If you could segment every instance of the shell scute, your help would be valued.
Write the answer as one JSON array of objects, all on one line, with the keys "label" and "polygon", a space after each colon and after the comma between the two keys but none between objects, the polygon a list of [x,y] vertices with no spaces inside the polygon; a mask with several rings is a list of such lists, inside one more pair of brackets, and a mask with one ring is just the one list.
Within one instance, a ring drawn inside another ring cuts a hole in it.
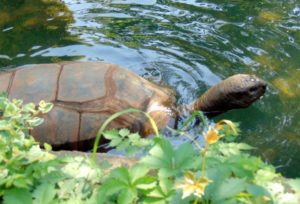
[{"label": "shell scute", "polygon": [[5,73],[2,75],[0,75],[0,93],[3,92],[7,92],[8,90],[9,85],[12,74],[13,73]]},{"label": "shell scute", "polygon": [[[91,149],[94,143],[94,140],[96,136],[99,129],[104,122],[104,121],[112,115],[108,112],[102,112],[98,113],[82,113],[81,118],[80,129],[79,138],[80,136],[79,143],[79,149]],[[112,121],[109,125],[107,129],[121,127],[120,124],[115,121]]]},{"label": "shell scute", "polygon": [[73,149],[77,149],[78,141],[78,136],[80,121],[80,113],[67,109],[55,106],[48,114],[42,116],[45,120],[43,124],[33,129],[32,133],[38,141],[46,142],[55,146],[61,145],[63,144],[65,148]]},{"label": "shell scute", "polygon": [[56,64],[43,64],[39,65],[28,67],[16,70],[14,78],[10,89],[9,96],[10,99],[17,98],[23,99],[24,103],[33,102],[37,104],[40,100],[50,101],[54,101],[56,96],[57,81],[60,70],[60,66]]},{"label": "shell scute", "polygon": [[104,63],[94,63],[76,63],[68,64],[64,65],[59,81],[58,95],[57,100],[61,101],[74,102],[78,102],[80,103],[97,99],[105,96],[106,92],[105,81],[105,77],[107,72],[109,68],[109,65]]},{"label": "shell scute", "polygon": [[161,89],[160,88],[155,86],[155,85],[123,68],[118,67],[113,74],[113,83],[114,81],[116,87],[115,98],[128,104],[132,107],[133,107],[146,111],[147,107],[155,94],[157,90]]}]

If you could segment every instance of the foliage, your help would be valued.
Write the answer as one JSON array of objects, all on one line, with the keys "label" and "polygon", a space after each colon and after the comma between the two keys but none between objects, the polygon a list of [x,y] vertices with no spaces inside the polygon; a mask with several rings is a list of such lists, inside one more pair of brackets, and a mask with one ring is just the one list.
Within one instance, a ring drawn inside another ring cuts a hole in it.
[{"label": "foliage", "polygon": [[[204,140],[206,144],[200,144],[196,138],[180,130],[176,130],[180,135],[188,137],[191,141],[184,143],[177,147],[172,146],[168,139],[158,134],[152,139],[141,138],[137,133],[131,133],[126,129],[105,131],[105,127],[99,130],[98,134],[110,140],[109,146],[122,150],[130,155],[143,153],[142,157],[133,166],[106,169],[96,162],[92,156],[90,160],[83,157],[73,157],[57,158],[50,153],[51,147],[45,143],[43,150],[30,134],[31,129],[42,122],[38,115],[50,111],[52,104],[41,102],[37,107],[33,104],[24,104],[19,100],[10,101],[4,96],[0,96],[0,199],[4,204],[33,203],[51,204],[56,203],[102,203],[106,204],[113,203],[127,204],[138,203],[170,203],[174,204],[201,203],[283,203],[300,203],[300,179],[287,179],[276,173],[274,167],[265,163],[258,157],[251,156],[249,152],[253,148],[246,144],[232,142],[238,133],[236,125],[230,121],[223,120],[211,127],[205,127]],[[121,116],[120,112],[112,117]],[[122,112],[127,113],[135,110]],[[200,114],[194,114],[193,117]]]}]

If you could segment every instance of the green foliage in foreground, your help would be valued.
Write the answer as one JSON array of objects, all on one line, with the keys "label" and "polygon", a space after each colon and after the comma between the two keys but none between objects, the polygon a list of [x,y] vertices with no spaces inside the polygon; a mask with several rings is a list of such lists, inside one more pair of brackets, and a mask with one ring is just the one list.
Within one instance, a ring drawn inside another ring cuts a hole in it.
[{"label": "green foliage in foreground", "polygon": [[167,139],[160,135],[148,140],[144,139],[135,133],[131,133],[125,129],[118,130],[100,131],[98,135],[102,135],[111,141],[109,145],[132,155],[139,151],[147,152],[134,166],[105,169],[103,164],[97,164],[94,160],[81,157],[56,158],[50,151],[50,145],[45,144],[43,150],[30,134],[29,130],[42,123],[42,119],[38,118],[37,114],[46,113],[51,109],[52,105],[42,101],[37,107],[32,104],[23,105],[21,100],[10,101],[4,96],[0,96],[0,203],[9,204],[34,204],[77,203],[105,204],[116,203],[124,204],[143,203],[171,203],[175,204],[196,203],[230,204],[239,203],[280,203],[284,204],[291,203],[300,203],[300,179],[287,179],[276,173],[274,167],[266,164],[260,158],[252,156],[247,152],[253,148],[244,143],[222,142],[228,138],[234,138],[237,132],[235,125],[231,122],[224,120],[209,128],[204,137],[206,146],[200,146],[194,138],[177,130],[182,135],[186,135],[191,141],[174,148]]}]

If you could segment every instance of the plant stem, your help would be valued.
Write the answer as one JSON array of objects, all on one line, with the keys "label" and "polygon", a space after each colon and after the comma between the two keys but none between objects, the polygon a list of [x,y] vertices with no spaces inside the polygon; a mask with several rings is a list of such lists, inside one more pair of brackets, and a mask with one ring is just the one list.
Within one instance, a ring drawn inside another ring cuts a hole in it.
[{"label": "plant stem", "polygon": [[197,204],[199,200],[199,197],[197,197],[193,203],[193,204]]},{"label": "plant stem", "polygon": [[187,137],[190,141],[194,143],[196,147],[200,150],[202,149],[201,145],[189,134],[188,133],[177,130],[174,129],[167,126],[167,129],[174,133],[176,133],[180,135],[180,136],[184,136]]},{"label": "plant stem", "polygon": [[205,146],[204,150],[202,154],[202,164],[201,169],[202,177],[205,177],[206,175],[206,169],[205,171],[206,163],[206,154],[208,150],[208,143],[206,143]]}]

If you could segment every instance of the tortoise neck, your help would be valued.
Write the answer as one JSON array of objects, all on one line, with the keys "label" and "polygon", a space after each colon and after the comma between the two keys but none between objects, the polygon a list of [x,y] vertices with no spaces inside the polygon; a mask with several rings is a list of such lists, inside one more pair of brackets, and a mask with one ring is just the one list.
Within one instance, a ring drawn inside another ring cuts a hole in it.
[{"label": "tortoise neck", "polygon": [[191,113],[198,110],[202,111],[207,117],[213,117],[223,113],[233,108],[229,102],[230,100],[227,93],[226,88],[230,84],[225,80],[212,87],[208,90],[206,92],[193,102],[185,107],[185,109]]},{"label": "tortoise neck", "polygon": [[183,105],[179,105],[175,108],[173,108],[174,115],[175,115],[179,118],[185,118],[185,117],[190,115],[196,110],[192,108],[191,109],[190,105],[184,104]]}]

